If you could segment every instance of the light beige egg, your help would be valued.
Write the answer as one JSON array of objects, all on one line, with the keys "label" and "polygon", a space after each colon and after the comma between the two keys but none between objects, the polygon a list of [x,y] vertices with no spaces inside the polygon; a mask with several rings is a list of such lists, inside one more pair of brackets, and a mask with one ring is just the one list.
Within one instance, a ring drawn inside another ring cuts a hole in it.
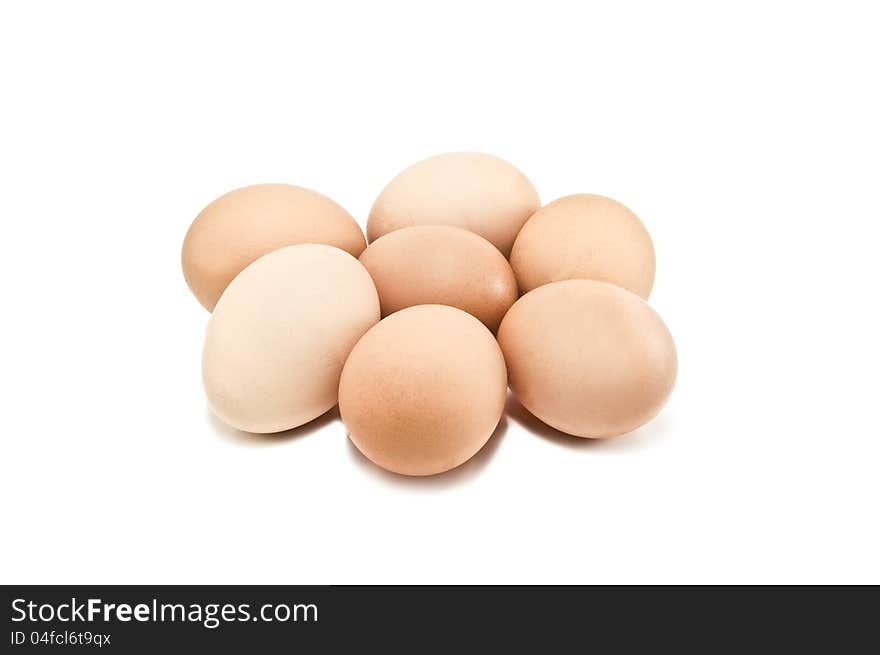
[{"label": "light beige egg", "polygon": [[261,256],[284,246],[305,243],[316,243],[330,245],[343,249],[357,258],[367,245],[362,231],[350,214],[332,200],[317,192],[286,184],[260,184],[234,190],[213,201],[195,219],[185,237],[182,254],[182,264],[185,278],[192,292],[203,306],[211,311],[226,287],[240,271]]},{"label": "light beige egg", "polygon": [[665,404],[673,388],[677,373],[676,349],[669,331],[660,317],[641,297],[618,286],[592,280],[567,280],[541,286],[520,298],[505,316],[498,333],[498,340],[506,360],[511,390],[526,409],[548,425],[572,435],[599,438],[629,432],[651,420]]},{"label": "light beige egg", "polygon": [[651,238],[639,218],[625,206],[614,200],[600,195],[581,194],[561,198],[541,208],[525,223],[513,246],[510,259],[520,290],[524,293],[549,282],[571,279],[593,279],[613,283],[648,299],[652,288],[655,275],[655,254]]},{"label": "light beige egg", "polygon": [[463,229],[449,226],[432,225],[405,228],[388,233],[372,243],[360,256],[360,260],[370,273],[377,287],[383,317],[410,306],[425,304],[441,304],[456,307],[478,318],[494,333],[506,312],[519,296],[513,272],[504,256],[490,243],[478,235]]},{"label": "light beige egg", "polygon": [[509,254],[515,237],[527,219],[540,205],[539,197],[534,187],[522,172],[504,160],[487,154],[472,152],[459,152],[439,155],[421,161],[409,167],[392,180],[381,193],[373,205],[367,224],[367,235],[370,243],[393,230],[416,225],[450,225],[460,227],[476,233],[493,243],[506,258]]},{"label": "light beige egg", "polygon": [[342,372],[339,390],[339,409],[352,441],[366,457],[387,470],[408,475],[431,475],[454,468],[472,457],[488,440],[497,426],[504,408],[507,386],[505,363],[499,346],[487,328],[470,314],[448,306],[421,305],[401,310],[384,319],[364,335],[354,348]]},{"label": "light beige egg", "polygon": [[278,432],[299,426],[323,414],[336,404],[339,379],[344,362],[358,339],[379,320],[379,301],[374,285],[367,271],[353,256],[342,250],[326,245],[304,244],[281,248],[261,257],[244,269],[227,287],[216,306],[208,324],[203,354],[203,380],[209,406],[220,419],[237,429],[258,433]]}]

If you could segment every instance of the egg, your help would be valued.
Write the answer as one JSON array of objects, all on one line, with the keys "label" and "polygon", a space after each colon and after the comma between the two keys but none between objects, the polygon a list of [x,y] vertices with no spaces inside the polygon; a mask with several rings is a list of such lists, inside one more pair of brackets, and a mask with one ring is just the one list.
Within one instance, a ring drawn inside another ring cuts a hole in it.
[{"label": "egg", "polygon": [[411,306],[425,304],[441,304],[456,307],[469,313],[482,321],[492,332],[496,331],[505,313],[519,296],[513,271],[504,256],[490,243],[478,235],[457,227],[428,225],[405,228],[388,233],[369,245],[359,258],[371,275],[378,291],[383,316]]},{"label": "egg", "polygon": [[582,278],[609,282],[629,290],[646,299],[650,296],[655,276],[655,254],[651,238],[639,218],[625,206],[614,200],[600,195],[580,194],[561,198],[536,211],[522,228],[513,246],[510,259],[520,290],[524,293],[549,282]]},{"label": "egg", "polygon": [[374,285],[366,269],[349,253],[328,245],[304,244],[281,248],[261,257],[244,269],[228,286],[220,298],[208,323],[203,353],[203,381],[209,405],[215,414],[227,424],[244,431],[259,433],[278,432],[299,426],[323,414],[336,404],[340,374],[347,356],[359,338],[379,320],[379,301]]},{"label": "egg", "polygon": [[352,216],[332,200],[314,191],[286,184],[260,184],[234,190],[213,201],[197,216],[186,234],[182,252],[182,263],[185,279],[194,295],[207,310],[212,310],[226,287],[238,273],[258,258],[276,249],[293,244],[316,243],[337,246],[357,258],[366,246],[364,235]]},{"label": "egg", "polygon": [[618,286],[592,280],[569,280],[546,284],[524,295],[513,305],[500,326],[498,340],[506,360],[511,390],[524,407],[543,422],[563,432],[580,437],[606,437],[629,432],[651,420],[663,407],[673,389],[677,372],[676,349],[669,331],[660,317],[641,297]]},{"label": "egg", "polygon": [[505,405],[507,383],[505,363],[499,346],[487,328],[473,316],[456,308],[439,305],[420,305],[401,310],[385,318],[365,334],[353,349],[343,369],[339,389],[339,412],[353,443],[366,457],[387,470],[406,475],[431,475],[452,469],[472,457],[488,440],[497,426]]},{"label": "egg", "polygon": [[387,185],[373,205],[367,224],[367,235],[370,242],[394,230],[409,226],[438,224],[457,226],[479,234],[494,245],[507,257],[517,234],[527,219],[540,205],[539,197],[534,187],[524,174],[506,161],[490,155],[472,152],[459,152],[439,155],[421,161],[404,170]]}]

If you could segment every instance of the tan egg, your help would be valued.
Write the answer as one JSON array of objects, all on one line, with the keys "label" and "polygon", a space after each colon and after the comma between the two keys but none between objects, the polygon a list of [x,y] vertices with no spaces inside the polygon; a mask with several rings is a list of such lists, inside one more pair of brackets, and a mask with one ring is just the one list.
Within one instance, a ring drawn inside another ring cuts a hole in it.
[{"label": "tan egg", "polygon": [[286,247],[267,254],[243,270],[225,290],[209,320],[203,354],[203,381],[209,405],[218,417],[233,427],[249,432],[270,433],[297,427],[321,415],[336,404],[339,379],[344,362],[358,339],[379,320],[379,302],[372,280],[361,264],[345,251],[325,245],[305,244]]},{"label": "tan egg", "polygon": [[404,170],[387,185],[373,205],[367,224],[367,235],[370,242],[394,230],[409,226],[438,224],[457,226],[477,233],[492,243],[507,257],[517,234],[527,219],[541,204],[534,187],[524,174],[506,161],[490,155],[472,152],[458,152],[435,156],[421,161]]},{"label": "tan egg", "polygon": [[548,425],[570,434],[582,437],[605,437],[629,432],[649,421],[661,410],[673,389],[677,372],[676,348],[664,322],[642,298],[615,285],[589,280],[569,280],[544,285],[528,293],[517,301],[505,317],[499,330],[498,339],[507,363],[511,389],[525,408]]},{"label": "tan egg", "polygon": [[546,283],[568,279],[593,279],[613,283],[648,299],[652,288],[655,274],[655,254],[651,238],[638,217],[622,204],[605,196],[582,194],[563,197],[541,208],[530,218],[516,238],[510,259],[521,292],[527,292]]},{"label": "tan egg", "polygon": [[377,287],[383,316],[411,306],[425,304],[441,304],[456,307],[469,313],[480,320],[492,331],[496,331],[505,313],[519,296],[513,271],[504,256],[490,243],[474,233],[452,226],[416,226],[388,233],[371,244],[361,255],[360,260],[370,273]]},{"label": "tan egg", "polygon": [[486,327],[471,315],[452,307],[437,305],[421,305],[402,310],[387,317],[365,334],[352,351],[342,372],[339,390],[339,409],[352,441],[366,457],[387,470],[406,475],[431,475],[454,468],[472,457],[487,441],[498,424],[504,408],[507,386],[505,363],[497,343]]},{"label": "tan egg", "polygon": [[196,217],[185,237],[182,254],[184,276],[192,292],[205,308],[212,311],[224,289],[240,271],[261,256],[284,246],[305,243],[317,243],[331,245],[344,250],[357,258],[366,246],[364,235],[352,216],[332,200],[314,191],[286,184],[260,184],[231,191],[212,202]]}]

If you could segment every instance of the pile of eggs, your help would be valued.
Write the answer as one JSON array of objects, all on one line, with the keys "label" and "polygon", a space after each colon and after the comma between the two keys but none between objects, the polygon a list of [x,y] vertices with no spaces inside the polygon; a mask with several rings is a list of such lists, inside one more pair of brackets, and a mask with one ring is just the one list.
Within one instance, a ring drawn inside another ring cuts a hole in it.
[{"label": "pile of eggs", "polygon": [[301,426],[337,406],[351,440],[366,457],[385,469],[406,475],[431,475],[452,469],[472,457],[489,440],[504,411],[508,386],[522,405],[544,423],[573,436],[599,438],[630,432],[656,416],[672,391],[677,371],[676,349],[666,325],[647,302],[655,276],[655,255],[651,239],[638,217],[619,202],[599,195],[572,195],[541,206],[534,186],[517,168],[499,158],[479,153],[450,153],[420,161],[393,178],[375,201],[367,223],[367,241],[355,220],[339,205],[317,192],[280,183],[250,186],[227,193],[208,205],[191,224],[183,245],[182,262],[186,281],[199,302],[211,312],[203,352],[203,380],[209,406],[221,420],[245,432],[273,433]]}]

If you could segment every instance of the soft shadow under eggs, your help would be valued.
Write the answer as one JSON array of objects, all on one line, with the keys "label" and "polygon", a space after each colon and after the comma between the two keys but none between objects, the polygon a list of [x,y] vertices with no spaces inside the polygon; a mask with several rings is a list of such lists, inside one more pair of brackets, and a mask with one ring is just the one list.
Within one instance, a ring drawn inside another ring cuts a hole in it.
[{"label": "soft shadow under eggs", "polygon": [[631,432],[621,435],[604,438],[583,438],[567,434],[544,423],[528,411],[512,394],[508,395],[505,412],[508,417],[530,433],[538,436],[558,446],[573,450],[587,450],[604,453],[620,452],[643,448],[669,432],[670,422],[666,415],[661,413],[657,418]]},{"label": "soft shadow under eggs", "polygon": [[281,432],[265,434],[245,432],[225,424],[208,409],[209,420],[217,434],[227,441],[240,445],[254,447],[268,446],[285,443],[297,438],[306,436],[315,432],[327,425],[339,419],[338,406],[335,406],[322,415],[303,425]]}]

